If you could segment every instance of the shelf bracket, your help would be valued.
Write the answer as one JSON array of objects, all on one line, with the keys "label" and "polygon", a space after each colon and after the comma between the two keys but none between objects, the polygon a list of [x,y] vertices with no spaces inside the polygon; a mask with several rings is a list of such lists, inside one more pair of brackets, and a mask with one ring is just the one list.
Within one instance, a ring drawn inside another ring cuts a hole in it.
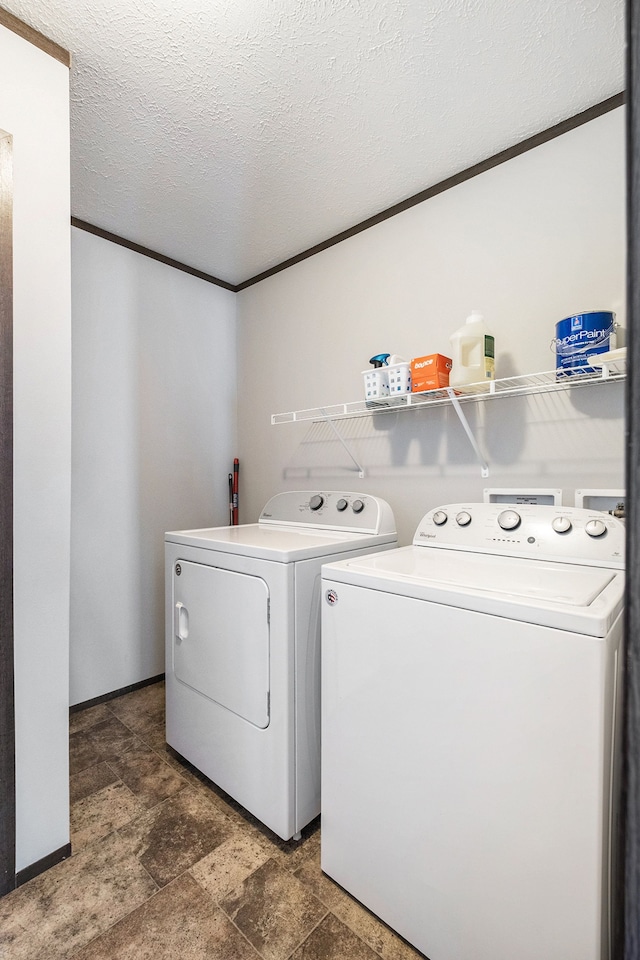
[{"label": "shelf bracket", "polygon": [[331,417],[326,413],[324,409],[320,408],[320,411],[324,420],[328,423],[337,438],[354,464],[358,472],[359,478],[364,478],[365,474],[364,469],[354,455],[345,440],[340,434]]},{"label": "shelf bracket", "polygon": [[489,467],[483,456],[475,437],[462,410],[460,403],[453,388],[447,386],[446,390],[455,411],[466,434],[475,452],[481,467],[481,476],[486,479],[489,475]]}]

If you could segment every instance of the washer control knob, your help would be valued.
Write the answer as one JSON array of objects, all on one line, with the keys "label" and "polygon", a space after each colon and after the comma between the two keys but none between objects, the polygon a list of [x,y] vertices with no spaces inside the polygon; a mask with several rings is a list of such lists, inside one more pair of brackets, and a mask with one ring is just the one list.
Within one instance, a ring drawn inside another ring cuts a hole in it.
[{"label": "washer control knob", "polygon": [[315,494],[310,498],[309,505],[311,510],[314,511],[318,510],[322,506],[324,502],[324,498],[319,494]]},{"label": "washer control knob", "polygon": [[607,529],[604,521],[597,519],[588,520],[585,526],[585,530],[588,535],[593,538],[597,538],[603,536],[606,532]]},{"label": "washer control knob", "polygon": [[336,507],[338,511],[342,512],[347,508],[348,504],[347,500],[343,498],[340,498],[337,502]]},{"label": "washer control knob", "polygon": [[364,509],[365,504],[362,500],[358,499],[353,501],[352,508],[353,512],[357,514],[361,513]]},{"label": "washer control knob", "polygon": [[569,532],[572,528],[572,523],[568,516],[561,515],[554,518],[551,525],[553,530],[558,533],[564,533]]},{"label": "washer control knob", "polygon": [[437,510],[433,515],[433,521],[435,525],[440,526],[446,523],[448,518],[446,513],[441,510]]},{"label": "washer control knob", "polygon": [[472,519],[470,514],[466,511],[462,511],[456,515],[456,521],[458,525],[464,527],[470,524]]},{"label": "washer control knob", "polygon": [[504,510],[499,515],[497,519],[500,527],[504,530],[514,530],[521,524],[521,516],[515,510]]}]

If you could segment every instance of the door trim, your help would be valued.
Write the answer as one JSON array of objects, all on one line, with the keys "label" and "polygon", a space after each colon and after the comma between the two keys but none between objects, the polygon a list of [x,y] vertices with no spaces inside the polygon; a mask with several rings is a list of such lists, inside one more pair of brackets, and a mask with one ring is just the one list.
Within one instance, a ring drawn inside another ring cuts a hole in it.
[{"label": "door trim", "polygon": [[623,781],[620,828],[617,849],[619,861],[615,879],[618,908],[613,955],[614,959],[635,960],[640,954],[640,591],[640,514],[638,507],[640,492],[640,381],[640,337],[637,330],[640,313],[640,6],[633,2],[626,2],[627,52],[627,201],[627,346],[628,368],[626,410],[627,447],[626,478],[627,528],[626,567],[627,585],[625,614],[626,655],[624,669]]},{"label": "door trim", "polygon": [[15,855],[16,823],[15,766],[14,643],[13,612],[13,246],[12,229],[13,217],[12,138],[0,131],[0,897],[16,887]]}]

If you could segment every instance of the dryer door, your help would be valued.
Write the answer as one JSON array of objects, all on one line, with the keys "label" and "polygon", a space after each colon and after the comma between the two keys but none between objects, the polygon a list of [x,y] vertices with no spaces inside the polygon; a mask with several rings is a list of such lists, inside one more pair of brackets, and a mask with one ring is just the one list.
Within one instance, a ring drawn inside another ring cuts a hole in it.
[{"label": "dryer door", "polygon": [[269,723],[269,592],[266,582],[258,577],[183,560],[179,560],[173,566],[173,671],[178,680],[258,727],[265,728]]}]

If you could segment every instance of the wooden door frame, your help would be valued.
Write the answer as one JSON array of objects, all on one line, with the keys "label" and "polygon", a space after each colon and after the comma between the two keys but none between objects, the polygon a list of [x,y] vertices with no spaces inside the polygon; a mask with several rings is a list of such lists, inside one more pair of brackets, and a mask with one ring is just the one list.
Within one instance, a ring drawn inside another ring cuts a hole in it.
[{"label": "wooden door frame", "polygon": [[621,819],[617,850],[621,854],[617,880],[618,919],[614,957],[635,960],[640,956],[640,512],[637,508],[640,492],[640,337],[637,332],[640,313],[640,5],[634,0],[627,0],[626,10],[627,24],[627,117],[627,342],[628,368],[626,410],[626,489],[627,521],[625,632],[626,646],[624,680],[623,782]]}]

